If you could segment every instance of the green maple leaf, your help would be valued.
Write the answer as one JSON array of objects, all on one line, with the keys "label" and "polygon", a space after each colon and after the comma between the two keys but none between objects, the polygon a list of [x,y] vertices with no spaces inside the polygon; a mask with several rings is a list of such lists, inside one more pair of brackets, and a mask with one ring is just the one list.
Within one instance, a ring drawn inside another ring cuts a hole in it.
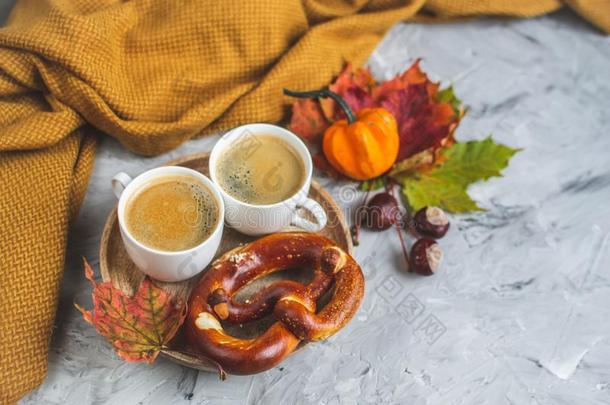
[{"label": "green maple leaf", "polygon": [[384,187],[386,183],[385,179],[382,177],[379,177],[369,180],[362,181],[360,184],[359,189],[363,191],[374,191],[380,189]]},{"label": "green maple leaf", "polygon": [[417,177],[410,177],[403,182],[402,191],[412,209],[416,211],[425,206],[437,206],[454,213],[476,211],[481,210],[466,192],[466,188],[459,184],[440,179],[432,175],[425,174]]},{"label": "green maple leaf", "polygon": [[457,98],[455,94],[452,86],[441,90],[436,93],[436,99],[438,102],[450,104],[455,113],[459,116],[460,109],[462,105],[461,100]]},{"label": "green maple leaf", "polygon": [[454,213],[477,211],[481,210],[467,193],[468,186],[476,181],[485,180],[495,176],[501,176],[501,172],[508,164],[511,157],[520,150],[496,143],[489,137],[481,141],[473,141],[455,144],[442,153],[448,159],[442,164],[425,173],[413,173],[400,175],[394,178],[402,184],[402,191],[412,209],[417,210],[426,206],[437,206]]}]

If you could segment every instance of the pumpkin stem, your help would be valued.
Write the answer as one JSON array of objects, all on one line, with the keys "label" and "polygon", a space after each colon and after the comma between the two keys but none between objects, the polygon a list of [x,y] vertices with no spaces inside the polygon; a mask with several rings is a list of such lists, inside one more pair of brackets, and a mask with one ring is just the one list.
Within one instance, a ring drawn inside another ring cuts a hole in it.
[{"label": "pumpkin stem", "polygon": [[345,114],[350,125],[356,121],[356,117],[353,111],[346,101],[338,94],[332,91],[327,89],[323,89],[312,91],[298,92],[287,89],[283,89],[284,94],[292,97],[303,98],[331,98],[338,104]]}]

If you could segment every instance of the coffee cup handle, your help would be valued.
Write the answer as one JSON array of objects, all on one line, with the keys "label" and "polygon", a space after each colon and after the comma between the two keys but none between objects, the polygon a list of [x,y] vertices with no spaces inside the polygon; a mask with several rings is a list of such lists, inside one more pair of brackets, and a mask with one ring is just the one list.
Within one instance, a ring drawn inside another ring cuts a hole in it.
[{"label": "coffee cup handle", "polygon": [[299,216],[296,210],[293,214],[291,221],[291,225],[298,227],[311,232],[317,232],[321,230],[326,226],[327,220],[327,216],[322,206],[314,200],[309,198],[305,198],[297,203],[297,208],[303,208],[310,212],[315,218],[317,222],[313,222]]},{"label": "coffee cup handle", "polygon": [[130,176],[123,172],[119,172],[113,177],[111,181],[112,190],[117,199],[120,199],[122,193],[127,186],[132,180]]}]

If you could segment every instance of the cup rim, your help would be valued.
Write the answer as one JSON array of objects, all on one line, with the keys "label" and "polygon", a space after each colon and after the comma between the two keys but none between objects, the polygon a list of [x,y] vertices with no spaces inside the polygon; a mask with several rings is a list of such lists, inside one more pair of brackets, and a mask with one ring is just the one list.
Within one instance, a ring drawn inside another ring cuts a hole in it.
[{"label": "cup rim", "polygon": [[[232,202],[237,203],[252,208],[274,208],[280,206],[293,199],[303,192],[304,189],[308,189],[308,186],[311,182],[313,171],[313,164],[311,156],[304,142],[295,134],[291,131],[283,127],[277,125],[266,123],[250,123],[233,128],[221,136],[215,144],[210,154],[209,161],[209,172],[211,180],[217,187],[223,197],[227,198]],[[269,133],[272,137],[278,133],[293,139],[302,150],[303,154],[299,153],[299,156],[305,165],[305,172],[304,180],[300,187],[295,193],[284,199],[275,203],[269,204],[252,204],[235,198],[225,191],[220,185],[217,179],[215,168],[218,155],[223,148],[221,147],[235,131],[247,129],[247,127],[257,126],[264,127],[276,132]],[[304,160],[302,155],[305,155]]]},{"label": "cup rim", "polygon": [[[117,207],[117,217],[122,234],[126,235],[137,247],[154,254],[168,256],[176,256],[191,253],[208,243],[223,227],[225,212],[224,201],[220,192],[220,188],[209,178],[202,173],[186,167],[169,165],[155,168],[146,171],[133,178],[132,180],[123,191],[119,199]],[[216,200],[219,210],[218,220],[211,234],[199,244],[188,249],[175,251],[165,251],[150,247],[137,240],[130,232],[125,223],[124,218],[127,201],[132,193],[141,186],[138,182],[144,182],[143,178],[147,176],[147,180],[166,174],[171,174],[167,171],[178,171],[187,174],[192,175],[200,180],[206,186],[210,189]]]}]

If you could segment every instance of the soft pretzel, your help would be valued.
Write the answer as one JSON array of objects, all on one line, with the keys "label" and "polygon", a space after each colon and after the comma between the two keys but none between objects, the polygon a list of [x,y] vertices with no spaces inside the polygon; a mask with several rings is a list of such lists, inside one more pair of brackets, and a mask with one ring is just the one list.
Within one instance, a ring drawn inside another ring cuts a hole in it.
[{"label": "soft pretzel", "polygon": [[[270,235],[226,253],[215,261],[192,292],[189,302],[189,311],[185,324],[185,333],[190,344],[203,355],[216,361],[228,372],[234,374],[251,374],[266,370],[276,365],[295,349],[301,340],[315,341],[327,338],[344,326],[352,317],[359,307],[364,291],[364,278],[360,268],[353,258],[328,239],[317,234],[300,232],[291,232]],[[307,286],[291,280],[277,281],[264,288],[244,302],[240,302],[233,298],[237,291],[250,282],[265,275],[290,268],[308,268],[313,270],[313,279]],[[253,339],[241,339],[228,335],[220,322],[243,323],[263,317],[272,312],[277,321],[261,335]],[[321,310],[317,311],[316,301],[332,287],[333,291],[330,300]]]}]

